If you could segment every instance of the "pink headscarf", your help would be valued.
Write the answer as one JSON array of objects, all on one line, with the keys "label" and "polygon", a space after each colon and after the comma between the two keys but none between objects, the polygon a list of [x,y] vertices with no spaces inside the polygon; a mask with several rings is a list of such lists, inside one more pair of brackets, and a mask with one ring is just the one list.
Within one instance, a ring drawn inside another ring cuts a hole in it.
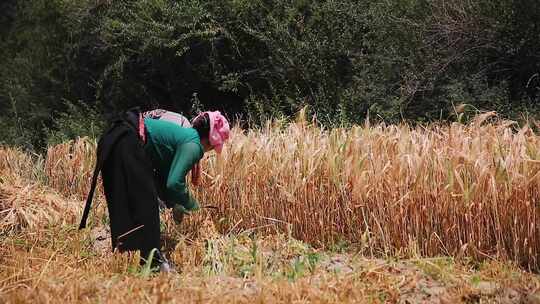
[{"label": "pink headscarf", "polygon": [[217,153],[221,153],[222,148],[225,141],[229,139],[230,133],[230,129],[229,124],[226,118],[218,111],[207,111],[199,114],[193,121],[194,122],[202,118],[206,114],[208,115],[210,128],[209,135],[209,142]]},{"label": "pink headscarf", "polygon": [[[209,142],[217,153],[221,153],[224,142],[229,139],[230,133],[230,129],[229,124],[226,118],[218,111],[208,111],[200,113],[196,118],[192,119],[192,125],[199,119],[203,118],[205,114],[208,114],[210,127],[209,134]],[[195,185],[199,185],[200,173],[200,164],[201,163],[197,162],[191,171],[192,175],[192,181]]]}]

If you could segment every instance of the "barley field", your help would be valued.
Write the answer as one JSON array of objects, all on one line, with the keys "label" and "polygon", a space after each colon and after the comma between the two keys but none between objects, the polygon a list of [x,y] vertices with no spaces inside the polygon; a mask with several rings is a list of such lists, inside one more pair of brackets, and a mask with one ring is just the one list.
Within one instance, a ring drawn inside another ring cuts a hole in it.
[{"label": "barley field", "polygon": [[0,147],[0,302],[11,303],[141,303],[440,303],[540,303],[540,241],[539,236],[540,138],[534,125],[519,126],[513,122],[500,120],[492,112],[477,116],[470,124],[435,124],[423,127],[377,124],[325,130],[300,117],[293,123],[273,121],[256,130],[234,129],[232,138],[221,155],[210,153],[204,157],[201,186],[191,188],[203,206],[202,210],[190,216],[179,226],[175,225],[168,210],[162,212],[162,239],[165,251],[179,272],[174,274],[154,274],[145,266],[139,266],[135,256],[110,252],[106,207],[101,189],[97,193],[88,228],[80,232],[77,228],[93,170],[96,142],[85,138],[50,147],[43,156],[8,147]]}]

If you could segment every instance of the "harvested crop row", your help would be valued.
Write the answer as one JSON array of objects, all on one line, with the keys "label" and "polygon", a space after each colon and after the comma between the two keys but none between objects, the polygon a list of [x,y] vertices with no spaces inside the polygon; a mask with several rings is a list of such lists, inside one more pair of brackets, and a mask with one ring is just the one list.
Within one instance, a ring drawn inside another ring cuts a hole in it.
[{"label": "harvested crop row", "polygon": [[18,178],[8,178],[4,177],[0,182],[0,232],[5,233],[22,229],[29,229],[44,228],[55,225],[73,224],[80,216],[82,210],[81,203],[67,200],[63,197],[53,192],[48,187],[44,187],[36,183],[30,183]]}]

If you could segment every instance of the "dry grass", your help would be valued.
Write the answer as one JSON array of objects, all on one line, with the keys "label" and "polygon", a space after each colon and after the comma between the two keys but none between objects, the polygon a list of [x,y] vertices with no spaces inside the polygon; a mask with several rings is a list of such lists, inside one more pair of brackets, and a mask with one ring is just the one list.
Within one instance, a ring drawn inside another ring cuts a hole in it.
[{"label": "dry grass", "polygon": [[4,147],[0,146],[0,177],[5,178],[16,176],[17,177],[31,178],[33,173],[36,171],[36,166],[39,166],[41,159],[35,161],[29,154],[19,150],[21,149]]},{"label": "dry grass", "polygon": [[95,162],[95,150],[97,145],[95,141],[83,139],[82,140],[72,141],[61,144],[55,146],[49,147],[47,151],[44,169],[47,179],[48,185],[56,189],[66,196],[73,196],[79,199],[83,199],[86,197],[93,173]]},{"label": "dry grass", "polygon": [[[458,124],[412,128],[408,126],[366,126],[347,129],[322,130],[303,121],[288,125],[269,123],[264,129],[245,132],[235,129],[233,138],[220,156],[208,155],[203,163],[203,185],[195,191],[202,204],[219,207],[213,218],[221,232],[242,231],[255,228],[259,231],[275,232],[276,228],[311,244],[324,246],[339,241],[357,243],[371,253],[398,254],[404,249],[415,247],[423,255],[469,256],[478,259],[489,257],[512,260],[535,270],[539,269],[540,242],[538,209],[540,178],[540,137],[528,127],[515,131],[509,121],[484,122],[495,114],[486,112],[469,125]],[[85,197],[93,169],[95,142],[84,139],[49,148],[44,167],[47,184],[66,195],[81,199]],[[27,167],[27,157],[16,150],[4,149],[0,159],[12,159],[10,167]],[[191,218],[191,224],[201,224],[201,216]]]},{"label": "dry grass", "polygon": [[303,243],[282,235],[260,238],[243,234],[232,236],[217,235],[208,231],[191,240],[175,234],[177,241],[171,253],[171,260],[176,264],[180,274],[148,276],[139,266],[134,256],[95,251],[89,231],[79,232],[72,226],[58,226],[47,229],[32,229],[23,234],[15,234],[7,238],[0,238],[0,303],[138,303],[142,302],[161,303],[391,303],[531,303],[539,296],[535,292],[540,286],[539,278],[508,265],[495,262],[481,264],[476,271],[463,264],[456,264],[450,258],[421,259],[415,258],[398,261],[366,258],[348,253],[336,253],[319,251]]},{"label": "dry grass", "polygon": [[28,228],[32,229],[39,228],[44,228],[59,225],[72,224],[80,217],[81,211],[80,202],[70,201],[47,188],[35,183],[28,183],[20,179],[15,178],[11,178],[0,182],[0,231],[4,233]]},{"label": "dry grass", "polygon": [[[92,229],[80,232],[75,231],[93,169],[95,142],[83,139],[50,148],[44,159],[10,148],[0,148],[0,302],[146,302],[265,303],[318,302],[333,303],[356,302],[414,302],[453,303],[460,302],[535,303],[540,279],[511,265],[539,270],[538,206],[540,165],[539,137],[528,127],[515,130],[509,122],[500,121],[484,122],[493,115],[488,113],[469,125],[432,126],[426,127],[370,125],[348,129],[322,130],[301,119],[293,124],[269,123],[265,128],[243,132],[236,128],[232,139],[220,156],[209,154],[203,162],[203,184],[195,191],[202,204],[216,206],[218,210],[206,209],[190,217],[179,228],[173,224],[169,213],[163,213],[164,246],[183,275],[149,277],[133,257],[111,253],[98,248]],[[91,218],[90,227],[103,229],[108,221],[101,192]]]}]

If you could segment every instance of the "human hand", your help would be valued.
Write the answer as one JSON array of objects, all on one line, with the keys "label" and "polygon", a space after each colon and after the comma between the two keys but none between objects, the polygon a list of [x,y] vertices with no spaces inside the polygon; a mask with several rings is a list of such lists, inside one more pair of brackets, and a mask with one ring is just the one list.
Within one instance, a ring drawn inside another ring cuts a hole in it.
[{"label": "human hand", "polygon": [[162,211],[166,210],[167,206],[165,202],[161,199],[158,196],[158,204],[160,212],[164,212]]},{"label": "human hand", "polygon": [[182,206],[178,204],[173,207],[173,218],[176,224],[180,225],[184,217],[185,212],[185,208]]}]

